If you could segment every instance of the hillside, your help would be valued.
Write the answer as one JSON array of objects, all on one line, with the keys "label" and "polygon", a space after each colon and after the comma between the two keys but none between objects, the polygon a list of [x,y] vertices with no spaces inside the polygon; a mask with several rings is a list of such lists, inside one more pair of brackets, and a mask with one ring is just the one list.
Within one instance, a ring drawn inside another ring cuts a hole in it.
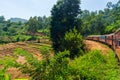
[{"label": "hillside", "polygon": [[[40,43],[36,43],[26,42],[28,43],[24,42],[18,42],[16,43],[11,43],[3,45],[0,46],[0,58],[2,58],[6,56],[13,56],[13,54],[16,48],[21,48],[29,52],[30,53],[34,53],[32,54],[40,60],[42,59],[42,55],[39,53],[41,53],[39,47],[40,49],[40,46],[44,45]],[[110,48],[103,44],[97,42],[86,40],[85,42],[87,47],[89,50],[93,50],[96,49],[102,51],[105,55],[109,55],[106,53],[108,53],[112,50]],[[28,75],[21,73],[18,69],[14,68],[10,68],[6,71],[11,75],[12,79],[19,78],[28,78]],[[17,62],[22,63],[26,62],[25,61],[25,58],[21,56],[19,56],[17,60]]]},{"label": "hillside", "polygon": [[9,20],[12,22],[21,22],[24,23],[28,21],[26,19],[18,18],[10,18]]},{"label": "hillside", "polygon": [[[41,50],[40,47],[45,47],[46,46],[50,47],[50,45],[46,43],[45,44],[45,39],[44,42],[40,43],[32,42],[22,42],[12,43],[1,45],[0,46],[0,57],[1,59],[5,57],[13,57],[14,55],[15,50],[19,48],[20,48],[29,52],[30,53],[39,60],[43,59],[42,58]],[[12,79],[21,78],[28,78],[30,77],[26,74],[23,74],[20,70],[16,68],[11,67],[7,69],[7,73],[10,74]],[[22,64],[26,62],[26,61],[25,57],[21,56],[18,56],[16,59],[17,62]],[[3,67],[1,66],[0,66],[1,69]],[[51,53],[53,53],[52,51]]]},{"label": "hillside", "polygon": [[111,49],[106,45],[98,42],[87,40],[85,42],[88,49],[91,50],[100,50],[102,53],[107,55],[112,49]]}]

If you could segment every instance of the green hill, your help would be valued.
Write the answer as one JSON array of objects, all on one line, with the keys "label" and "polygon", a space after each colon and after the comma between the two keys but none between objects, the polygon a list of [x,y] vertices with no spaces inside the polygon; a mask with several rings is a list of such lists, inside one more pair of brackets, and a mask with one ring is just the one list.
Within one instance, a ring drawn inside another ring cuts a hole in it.
[{"label": "green hill", "polygon": [[9,20],[12,22],[21,22],[24,23],[28,21],[26,19],[18,18],[10,18]]}]

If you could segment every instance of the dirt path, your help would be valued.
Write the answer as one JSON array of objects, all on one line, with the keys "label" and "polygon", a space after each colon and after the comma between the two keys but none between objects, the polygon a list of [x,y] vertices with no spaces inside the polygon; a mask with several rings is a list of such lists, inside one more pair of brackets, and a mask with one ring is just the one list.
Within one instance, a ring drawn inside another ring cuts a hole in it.
[{"label": "dirt path", "polygon": [[85,42],[88,49],[91,50],[99,50],[104,54],[109,54],[109,53],[111,50],[109,47],[101,43],[93,41],[87,40]]}]

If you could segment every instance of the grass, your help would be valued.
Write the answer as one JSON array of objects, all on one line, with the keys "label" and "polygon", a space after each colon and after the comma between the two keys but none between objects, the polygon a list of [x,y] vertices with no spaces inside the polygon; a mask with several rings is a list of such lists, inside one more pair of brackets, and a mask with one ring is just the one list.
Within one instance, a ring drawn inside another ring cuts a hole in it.
[{"label": "grass", "polygon": [[14,79],[17,80],[29,80],[27,79]]},{"label": "grass", "polygon": [[114,57],[114,53],[111,51],[108,56],[104,55],[99,51],[97,50],[93,50],[95,51],[92,51],[88,53],[83,56],[77,58],[70,63],[70,66],[75,70],[77,71],[73,74],[76,74],[76,77],[78,74],[79,78],[85,78],[85,80],[120,80],[119,69],[117,62],[117,61]]},{"label": "grass", "polygon": [[[41,46],[42,47],[44,47],[42,49],[44,49],[44,48],[47,49],[47,53],[49,49],[51,49],[51,45],[49,44],[42,43],[30,42],[20,42],[18,43],[6,44],[2,44],[1,43],[0,48],[2,48],[1,52],[6,52],[4,53],[10,54],[10,56],[15,57],[13,58],[17,60],[18,58],[18,57],[14,55],[15,56],[13,56],[12,52],[13,53],[15,49],[16,48],[21,48],[27,51],[29,51],[29,53],[34,53],[39,54],[39,51],[41,55]],[[19,73],[17,74],[13,74],[11,75],[12,79],[13,80],[13,78],[14,80],[13,76],[16,75],[22,76],[21,72],[19,75]],[[16,80],[27,80],[29,79],[24,79],[28,77],[23,77],[23,79],[20,79],[18,77],[14,77],[19,79],[15,79]],[[6,59],[6,63],[8,63],[11,64],[9,63],[10,59]],[[42,50],[45,54],[46,52],[43,50]],[[6,54],[4,54],[0,55],[1,56]],[[16,46],[17,47],[14,47],[12,46]],[[11,49],[13,47],[14,49]],[[10,49],[11,51],[8,50]],[[35,56],[37,57],[36,54]],[[3,46],[5,47],[2,47]],[[7,49],[6,50],[6,48],[7,48]],[[39,56],[38,55],[38,57],[39,57]],[[8,71],[8,73],[9,73],[9,72]],[[0,78],[0,80],[1,80],[1,79]]]}]

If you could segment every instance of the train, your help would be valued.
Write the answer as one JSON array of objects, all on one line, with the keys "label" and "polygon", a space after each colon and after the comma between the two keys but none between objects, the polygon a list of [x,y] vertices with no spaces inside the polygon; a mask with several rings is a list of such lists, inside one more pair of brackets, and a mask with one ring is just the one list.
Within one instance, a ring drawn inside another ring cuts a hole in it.
[{"label": "train", "polygon": [[110,46],[113,50],[120,49],[120,29],[116,30],[116,32],[110,34],[102,35],[91,35],[87,37],[87,40],[92,40],[101,42]]}]

